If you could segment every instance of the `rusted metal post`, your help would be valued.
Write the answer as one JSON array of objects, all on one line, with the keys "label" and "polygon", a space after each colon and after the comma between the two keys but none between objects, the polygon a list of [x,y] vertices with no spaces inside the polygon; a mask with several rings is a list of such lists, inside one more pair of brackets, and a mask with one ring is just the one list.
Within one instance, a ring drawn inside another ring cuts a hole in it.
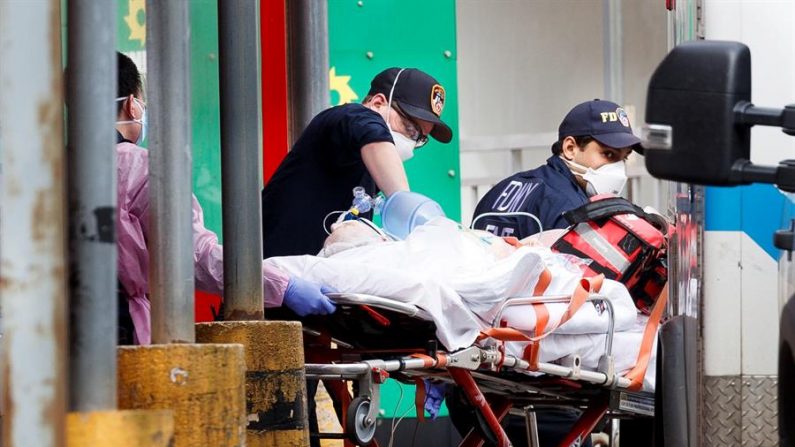
[{"label": "rusted metal post", "polygon": [[90,0],[68,0],[68,37],[69,75],[67,79],[68,112],[70,249],[70,364],[70,407],[72,411],[84,412],[116,408],[117,280],[117,255],[115,229],[116,186],[114,118],[117,76],[116,38],[115,3]]},{"label": "rusted metal post", "polygon": [[60,0],[42,0],[31,2],[0,2],[0,127],[3,167],[1,202],[3,213],[0,223],[1,269],[0,293],[3,311],[3,357],[0,361],[7,373],[3,406],[3,446],[8,447],[61,447],[65,445],[66,381],[66,305],[67,299],[65,161],[63,134],[63,75],[61,63],[61,21]]},{"label": "rusted metal post", "polygon": [[259,192],[261,183],[260,168],[259,87],[258,64],[258,0],[241,0],[236,2],[219,2],[218,7],[222,177],[224,256],[224,320],[261,320],[263,316],[261,205]]},{"label": "rusted metal post", "polygon": [[147,17],[148,111],[151,130],[149,140],[149,159],[151,210],[150,270],[150,298],[152,309],[152,343],[159,344],[178,342],[191,343],[195,342],[193,297],[194,291],[193,242],[192,231],[192,182],[189,19],[189,2],[147,0]]}]

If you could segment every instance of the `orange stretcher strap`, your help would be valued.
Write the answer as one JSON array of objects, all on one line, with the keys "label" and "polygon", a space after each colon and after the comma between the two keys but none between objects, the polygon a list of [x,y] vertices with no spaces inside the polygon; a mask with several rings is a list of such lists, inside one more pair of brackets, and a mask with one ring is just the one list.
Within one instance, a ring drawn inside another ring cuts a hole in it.
[{"label": "orange stretcher strap", "polygon": [[589,295],[599,291],[605,276],[601,274],[594,277],[581,279],[570,300],[567,308],[558,323],[550,327],[549,330],[539,335],[533,337],[528,341],[537,341],[542,339],[549,335],[558,327],[562,325],[570,319],[581,307],[585,302]]},{"label": "orange stretcher strap", "polygon": [[436,364],[436,360],[432,357],[425,354],[418,353],[414,353],[410,357],[419,359],[423,360],[425,368],[429,368],[434,366]]},{"label": "orange stretcher strap", "polygon": [[629,388],[631,390],[641,390],[648,365],[653,345],[657,335],[657,331],[665,308],[668,297],[668,284],[666,283],[660,295],[654,305],[646,325],[641,343],[641,347],[638,356],[635,367],[624,376],[631,381]]},{"label": "orange stretcher strap", "polygon": [[481,331],[477,339],[479,341],[488,338],[492,338],[501,341],[529,341],[530,339],[527,335],[520,331],[515,329],[506,327],[494,328],[492,327]]},{"label": "orange stretcher strap", "polygon": [[424,405],[426,398],[426,393],[424,380],[421,378],[416,378],[414,379],[416,387],[415,396],[415,406],[416,414],[418,422],[425,422],[424,409]]},{"label": "orange stretcher strap", "polygon": [[433,367],[442,368],[447,365],[448,359],[446,355],[442,353],[437,353],[436,358],[430,356],[425,354],[420,353],[411,354],[410,357],[420,359],[424,361],[424,367],[427,368]]},{"label": "orange stretcher strap", "polygon": [[[549,313],[547,308],[544,304],[538,303],[533,305],[536,316],[535,336],[540,337],[546,328],[549,318]],[[535,371],[538,367],[538,362],[540,350],[540,340],[536,341],[531,341],[526,347],[524,351],[524,357],[530,364],[530,369]]]},{"label": "orange stretcher strap", "polygon": [[489,328],[481,332],[477,339],[478,341],[487,338],[492,338],[502,341],[537,341],[542,339],[549,335],[559,326],[563,324],[571,318],[580,308],[585,302],[589,295],[599,291],[604,280],[604,275],[601,274],[591,278],[584,278],[580,280],[575,291],[572,295],[567,308],[559,322],[551,326],[548,331],[532,337],[526,335],[520,331],[512,328]]},{"label": "orange stretcher strap", "polygon": [[548,287],[552,280],[552,275],[549,269],[545,268],[539,277],[533,292],[533,296],[542,296]]}]

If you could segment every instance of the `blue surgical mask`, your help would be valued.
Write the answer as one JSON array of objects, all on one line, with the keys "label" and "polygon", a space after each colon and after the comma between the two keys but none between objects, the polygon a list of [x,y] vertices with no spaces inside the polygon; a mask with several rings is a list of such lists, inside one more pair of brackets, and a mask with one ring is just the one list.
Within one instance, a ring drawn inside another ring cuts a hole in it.
[{"label": "blue surgical mask", "polygon": [[[123,124],[136,123],[141,125],[141,130],[135,143],[136,145],[140,145],[144,140],[146,135],[147,127],[147,116],[146,109],[142,102],[136,98],[133,98],[134,103],[141,109],[142,115],[141,119],[137,119],[121,121],[117,121],[116,124]],[[116,98],[116,102],[123,101],[127,99],[127,97],[119,97],[121,98]]]}]

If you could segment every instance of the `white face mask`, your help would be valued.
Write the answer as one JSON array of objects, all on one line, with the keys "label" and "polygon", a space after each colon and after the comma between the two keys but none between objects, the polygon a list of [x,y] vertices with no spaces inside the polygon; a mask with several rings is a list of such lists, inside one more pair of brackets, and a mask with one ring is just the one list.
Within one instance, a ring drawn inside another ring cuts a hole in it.
[{"label": "white face mask", "polygon": [[400,133],[390,130],[396,148],[399,156],[403,162],[404,162],[412,158],[414,154],[414,149],[416,144],[414,140],[411,139]]},{"label": "white face mask", "polygon": [[561,156],[564,161],[570,168],[574,174],[583,178],[587,183],[586,188],[586,192],[589,197],[600,194],[611,194],[618,195],[622,192],[627,180],[625,162],[621,161],[603,165],[597,169],[587,168],[572,161],[567,160]]},{"label": "white face mask", "polygon": [[405,69],[401,69],[397,74],[390,90],[388,101],[387,114],[385,120],[388,128],[391,134],[397,151],[400,158],[404,162],[412,158],[414,154],[414,149],[416,146],[416,142],[410,138],[402,134],[391,129],[391,126],[389,120],[392,109],[391,105],[393,93],[398,79],[400,75]]}]

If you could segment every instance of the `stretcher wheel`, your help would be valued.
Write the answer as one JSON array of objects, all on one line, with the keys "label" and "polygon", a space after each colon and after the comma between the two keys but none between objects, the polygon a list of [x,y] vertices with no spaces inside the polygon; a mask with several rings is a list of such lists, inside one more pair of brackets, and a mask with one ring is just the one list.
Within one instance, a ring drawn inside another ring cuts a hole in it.
[{"label": "stretcher wheel", "polygon": [[347,415],[345,431],[348,436],[356,445],[365,446],[371,442],[375,434],[376,428],[376,420],[366,421],[369,412],[371,403],[369,399],[361,396],[352,400],[347,410]]}]

